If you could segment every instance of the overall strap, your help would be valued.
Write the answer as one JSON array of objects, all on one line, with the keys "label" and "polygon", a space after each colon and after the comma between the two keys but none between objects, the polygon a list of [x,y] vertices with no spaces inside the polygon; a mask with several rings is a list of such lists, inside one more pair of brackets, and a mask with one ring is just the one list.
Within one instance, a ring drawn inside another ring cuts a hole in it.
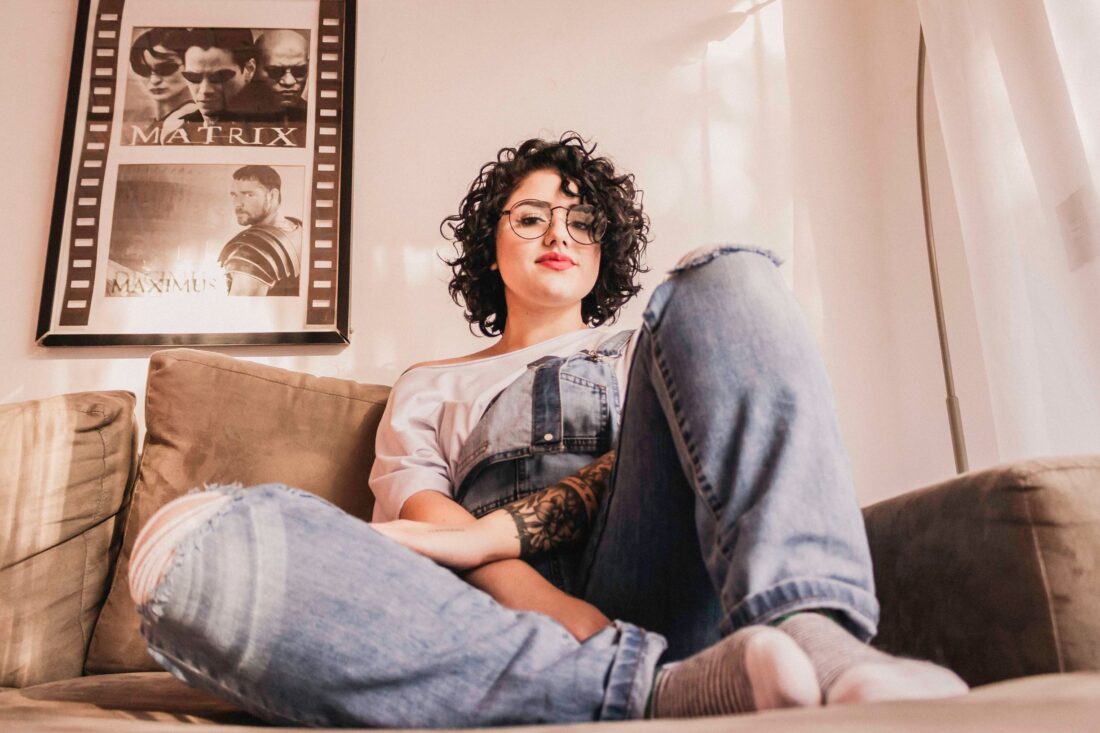
[{"label": "overall strap", "polygon": [[529,365],[535,368],[532,390],[532,412],[531,445],[532,452],[541,452],[560,451],[564,431],[561,398],[560,372],[565,360],[558,357],[545,357]]},{"label": "overall strap", "polygon": [[634,333],[634,329],[627,329],[615,334],[602,343],[596,353],[605,356],[620,356],[623,352],[627,344]]}]

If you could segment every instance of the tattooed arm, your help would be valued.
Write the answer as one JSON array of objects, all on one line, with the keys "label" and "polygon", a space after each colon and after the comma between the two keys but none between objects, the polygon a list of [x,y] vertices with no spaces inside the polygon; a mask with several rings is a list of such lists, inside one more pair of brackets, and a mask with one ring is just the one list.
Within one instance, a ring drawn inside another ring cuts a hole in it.
[{"label": "tattooed arm", "polygon": [[599,497],[606,488],[616,455],[612,450],[581,469],[578,473],[529,496],[506,505],[497,511],[507,513],[514,522],[518,544],[518,557],[525,558],[570,545],[587,537],[591,523],[599,504]]},{"label": "tattooed arm", "polygon": [[608,483],[615,457],[614,451],[605,454],[573,475],[529,496],[506,505],[471,523],[452,525],[402,520],[371,525],[378,531],[443,565],[459,569],[470,569],[501,559],[530,557],[582,541],[587,536],[601,496]]}]

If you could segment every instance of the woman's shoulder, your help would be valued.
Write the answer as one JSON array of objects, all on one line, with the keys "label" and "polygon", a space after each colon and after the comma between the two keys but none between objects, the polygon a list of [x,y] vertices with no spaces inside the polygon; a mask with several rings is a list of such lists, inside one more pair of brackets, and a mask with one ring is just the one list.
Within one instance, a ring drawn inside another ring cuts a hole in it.
[{"label": "woman's shoulder", "polygon": [[451,366],[458,365],[495,355],[494,345],[476,352],[465,355],[454,357],[435,360],[429,360],[415,363],[409,366],[404,372],[407,373],[413,370],[422,368]]},{"label": "woman's shoulder", "polygon": [[[403,373],[403,377],[413,373],[438,372],[439,368],[468,366],[475,367],[483,366],[488,368],[497,363],[521,360],[542,352],[553,353],[561,352],[566,354],[572,351],[598,347],[629,335],[622,332],[616,332],[603,328],[581,330],[561,335],[542,342],[518,349],[510,350],[503,350],[499,341],[480,351],[456,357],[418,362],[408,367]],[[509,365],[502,363],[502,367]]]}]

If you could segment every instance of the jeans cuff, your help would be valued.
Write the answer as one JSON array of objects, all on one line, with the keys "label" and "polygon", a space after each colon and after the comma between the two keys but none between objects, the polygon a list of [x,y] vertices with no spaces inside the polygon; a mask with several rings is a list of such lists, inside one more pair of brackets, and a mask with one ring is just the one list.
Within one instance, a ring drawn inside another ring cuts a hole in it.
[{"label": "jeans cuff", "polygon": [[853,584],[837,580],[818,578],[803,578],[785,581],[743,599],[722,619],[721,628],[722,634],[728,634],[748,625],[765,624],[795,612],[811,609],[829,609],[839,613],[839,620],[846,629],[862,641],[867,642],[876,635],[879,607],[877,600],[872,593]]},{"label": "jeans cuff", "polygon": [[645,708],[654,680],[658,660],[668,646],[663,636],[622,621],[613,621],[619,635],[618,649],[610,670],[603,703],[599,716],[600,721],[635,719],[644,717]]}]

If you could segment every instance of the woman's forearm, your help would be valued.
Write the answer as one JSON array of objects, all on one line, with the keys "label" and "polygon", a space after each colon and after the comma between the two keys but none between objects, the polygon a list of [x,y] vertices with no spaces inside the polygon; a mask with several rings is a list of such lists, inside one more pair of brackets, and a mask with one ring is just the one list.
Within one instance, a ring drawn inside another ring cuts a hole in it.
[{"label": "woman's forearm", "polygon": [[609,624],[610,620],[594,606],[562,591],[548,581],[527,563],[520,560],[513,559],[492,562],[465,573],[464,578],[472,585],[486,592],[504,606],[517,610],[534,611],[549,616],[565,627],[578,641],[583,641]]},{"label": "woman's forearm", "polygon": [[[504,606],[514,609],[540,612],[557,620],[576,638],[582,641],[598,631],[609,623],[608,618],[592,605],[568,595],[545,579],[527,563],[516,559],[497,561],[490,561],[464,573],[463,577],[472,585],[486,592]],[[401,512],[402,520],[411,520],[415,523],[429,522],[438,527],[442,525],[455,529],[466,531],[479,525],[470,513],[447,496],[436,492],[424,491],[409,498]],[[506,532],[510,527],[514,539],[515,529],[508,515],[503,515]],[[486,527],[501,519],[499,515],[494,521],[480,523],[480,527]]]},{"label": "woman's forearm", "polygon": [[476,520],[462,507],[445,495],[431,491],[419,492],[406,501],[399,520],[374,526],[379,531],[439,563],[456,569],[467,570],[495,561],[515,558],[524,559],[575,544],[587,537],[602,494],[605,490],[614,464],[614,451],[605,454],[576,473],[544,489],[506,505]]},{"label": "woman's forearm", "polygon": [[[587,537],[602,494],[607,486],[615,458],[615,452],[611,451],[584,467],[578,472],[540,491],[506,505],[482,519],[501,540],[493,546],[494,550],[507,556],[526,558],[576,543]],[[497,514],[507,515],[512,521],[515,532],[511,542],[505,543],[503,529],[496,529],[500,519]]]}]

